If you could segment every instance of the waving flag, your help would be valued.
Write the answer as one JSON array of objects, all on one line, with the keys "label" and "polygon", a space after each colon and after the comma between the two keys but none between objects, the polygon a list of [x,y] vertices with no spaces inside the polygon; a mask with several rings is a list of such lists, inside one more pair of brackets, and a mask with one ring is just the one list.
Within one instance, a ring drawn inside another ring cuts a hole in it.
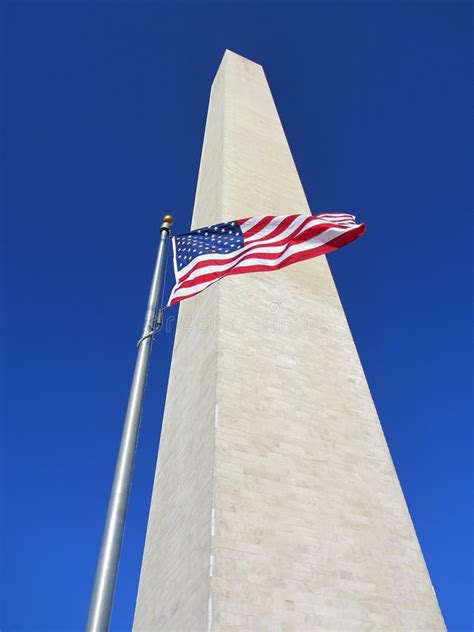
[{"label": "waving flag", "polygon": [[354,215],[342,213],[330,213],[314,215],[259,216],[222,223],[191,231],[185,234],[176,236],[172,238],[176,284],[171,293],[168,305],[172,305],[201,292],[224,276],[254,272],[277,270],[296,262],[319,256],[340,248],[358,238],[365,230],[365,224],[356,224]]}]

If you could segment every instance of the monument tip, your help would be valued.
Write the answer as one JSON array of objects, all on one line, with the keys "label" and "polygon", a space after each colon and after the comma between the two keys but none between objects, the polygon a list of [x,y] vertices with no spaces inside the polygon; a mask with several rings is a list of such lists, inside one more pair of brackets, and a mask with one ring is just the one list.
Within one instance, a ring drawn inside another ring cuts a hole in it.
[{"label": "monument tip", "polygon": [[247,62],[260,66],[258,63],[244,56],[229,49],[225,49],[224,56],[223,54],[223,59],[230,58],[239,58],[244,60]]}]

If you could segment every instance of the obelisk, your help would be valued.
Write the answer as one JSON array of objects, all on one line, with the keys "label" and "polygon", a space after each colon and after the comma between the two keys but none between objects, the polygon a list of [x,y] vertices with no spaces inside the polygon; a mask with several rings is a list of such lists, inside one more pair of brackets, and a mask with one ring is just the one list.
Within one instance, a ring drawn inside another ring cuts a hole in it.
[{"label": "obelisk", "polygon": [[[274,272],[229,277],[180,306],[158,459],[134,621],[134,632],[349,631],[432,632],[446,630],[425,563],[351,334],[327,262],[321,257]],[[260,214],[309,213],[309,208],[262,67],[227,50],[212,87],[193,216],[193,227]],[[355,256],[363,241],[353,246]]]}]

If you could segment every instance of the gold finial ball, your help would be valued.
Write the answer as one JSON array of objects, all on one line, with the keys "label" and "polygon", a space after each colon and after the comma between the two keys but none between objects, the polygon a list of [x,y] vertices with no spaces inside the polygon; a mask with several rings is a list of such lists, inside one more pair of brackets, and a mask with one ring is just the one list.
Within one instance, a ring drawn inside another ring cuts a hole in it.
[{"label": "gold finial ball", "polygon": [[174,220],[173,216],[169,214],[168,214],[163,217],[163,222],[167,223],[171,225],[173,224]]}]

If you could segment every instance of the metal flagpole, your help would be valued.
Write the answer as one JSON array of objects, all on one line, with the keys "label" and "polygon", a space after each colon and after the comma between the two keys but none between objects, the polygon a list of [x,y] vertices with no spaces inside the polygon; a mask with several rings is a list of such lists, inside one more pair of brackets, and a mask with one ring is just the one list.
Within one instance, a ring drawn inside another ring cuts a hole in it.
[{"label": "metal flagpole", "polygon": [[157,323],[157,304],[162,281],[166,247],[173,219],[172,215],[165,215],[160,230],[160,242],[147,307],[142,336],[138,343],[138,351],[116,466],[96,572],[86,628],[86,632],[104,632],[108,630],[113,601],[117,573],[135,456],[145,385],[154,332],[161,323]]}]

